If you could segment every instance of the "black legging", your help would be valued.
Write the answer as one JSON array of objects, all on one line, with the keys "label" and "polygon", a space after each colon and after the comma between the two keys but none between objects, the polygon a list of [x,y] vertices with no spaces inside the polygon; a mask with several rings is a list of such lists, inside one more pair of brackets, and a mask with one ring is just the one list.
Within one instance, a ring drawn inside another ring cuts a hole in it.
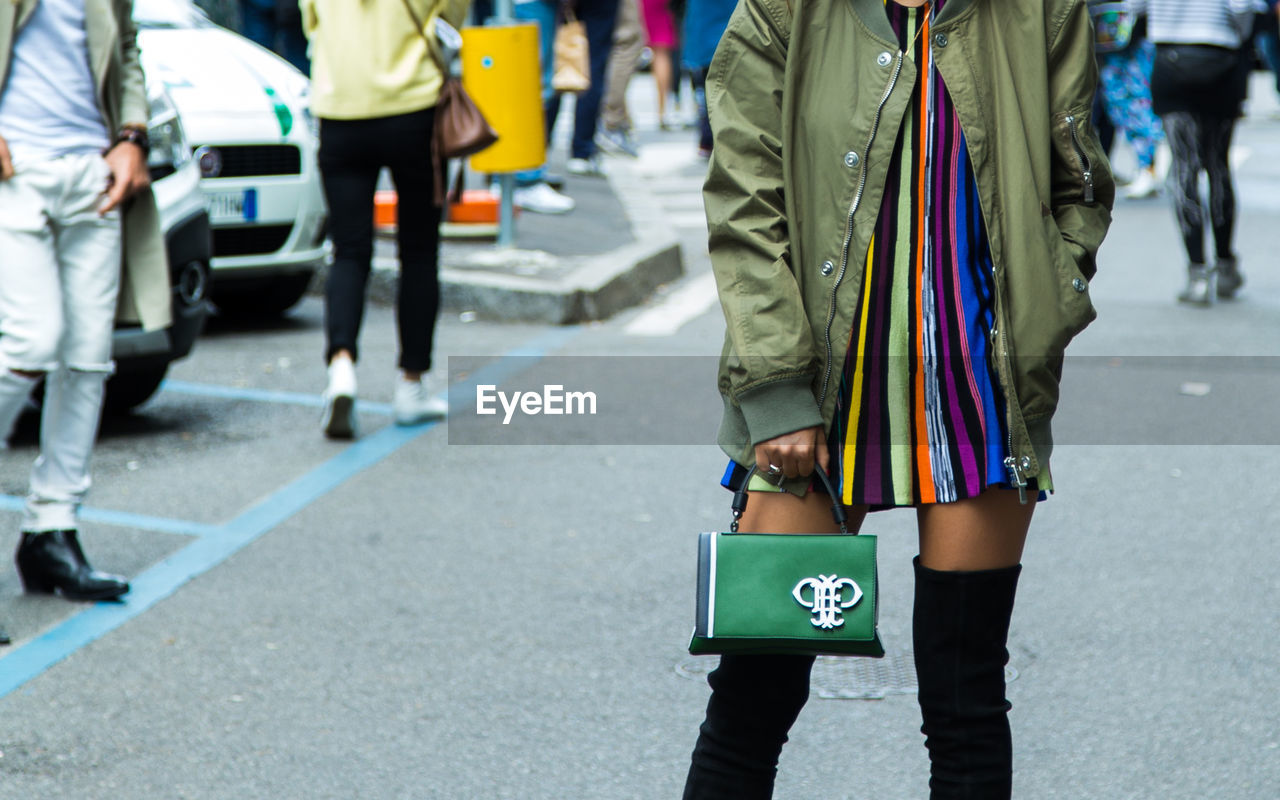
[{"label": "black legging", "polygon": [[431,108],[397,116],[349,120],[321,119],[319,164],[330,214],[334,259],[326,284],[326,362],[339,350],[349,350],[355,359],[373,251],[373,207],[378,176],[383,167],[389,168],[397,193],[397,241],[400,269],[397,293],[397,316],[400,344],[399,368],[413,373],[430,370],[432,345],[439,302],[438,268],[440,208],[433,203],[434,168],[428,149],[435,111]]},{"label": "black legging", "polygon": [[1202,169],[1208,177],[1209,199],[1209,220],[1213,233],[1216,256],[1220,259],[1232,259],[1232,240],[1235,217],[1235,199],[1228,158],[1235,120],[1231,117],[1200,113],[1178,111],[1161,114],[1164,131],[1170,146],[1174,209],[1190,263],[1200,265],[1205,264],[1204,229],[1204,212],[1199,190],[1199,176]]}]

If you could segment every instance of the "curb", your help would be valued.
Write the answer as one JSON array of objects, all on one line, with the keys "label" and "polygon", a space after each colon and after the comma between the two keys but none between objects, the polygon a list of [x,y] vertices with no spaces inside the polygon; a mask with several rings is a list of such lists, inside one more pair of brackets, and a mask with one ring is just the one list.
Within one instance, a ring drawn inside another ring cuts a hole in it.
[{"label": "curb", "polygon": [[[657,203],[649,202],[647,188],[621,164],[606,176],[629,221],[635,241],[605,253],[588,256],[559,257],[542,251],[488,249],[463,263],[449,262],[443,254],[440,268],[441,306],[447,310],[473,312],[479,317],[512,321],[573,324],[604,319],[646,301],[659,286],[678,280],[684,273],[682,250]],[[394,304],[399,265],[394,259],[375,258],[367,289],[369,302]],[[320,269],[310,291],[323,294],[328,264]],[[532,277],[541,271],[549,277]]]},{"label": "curb", "polygon": [[[673,239],[662,241],[637,242],[597,256],[565,260],[577,262],[566,277],[552,282],[526,277],[489,272],[445,268],[441,270],[441,304],[446,308],[475,312],[478,316],[514,321],[528,321],[558,324],[573,324],[604,319],[643,302],[661,285],[678,280],[684,273],[681,248]],[[514,259],[530,251],[510,251]]]}]

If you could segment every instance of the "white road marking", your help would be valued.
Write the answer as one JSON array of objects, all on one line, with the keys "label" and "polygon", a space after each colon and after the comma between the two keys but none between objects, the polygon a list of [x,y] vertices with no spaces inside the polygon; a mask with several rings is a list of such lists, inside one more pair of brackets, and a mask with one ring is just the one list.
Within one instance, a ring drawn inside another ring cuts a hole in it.
[{"label": "white road marking", "polygon": [[675,212],[666,214],[667,221],[674,227],[695,229],[705,231],[707,226],[705,212],[701,210],[692,211]]},{"label": "white road marking", "polygon": [[695,278],[675,291],[658,305],[639,314],[625,327],[624,332],[632,336],[659,337],[674,335],[684,324],[706,312],[718,301],[713,273],[707,272]]}]

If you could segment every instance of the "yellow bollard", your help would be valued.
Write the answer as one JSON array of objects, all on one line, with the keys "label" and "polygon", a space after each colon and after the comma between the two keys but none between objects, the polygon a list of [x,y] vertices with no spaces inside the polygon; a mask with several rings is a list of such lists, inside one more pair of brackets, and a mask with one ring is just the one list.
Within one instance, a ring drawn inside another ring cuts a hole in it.
[{"label": "yellow bollard", "polygon": [[544,113],[541,96],[538,29],[534,23],[481,27],[471,27],[463,29],[462,72],[464,86],[499,135],[499,141],[471,158],[471,168],[479,172],[504,173],[540,167],[545,161]]}]

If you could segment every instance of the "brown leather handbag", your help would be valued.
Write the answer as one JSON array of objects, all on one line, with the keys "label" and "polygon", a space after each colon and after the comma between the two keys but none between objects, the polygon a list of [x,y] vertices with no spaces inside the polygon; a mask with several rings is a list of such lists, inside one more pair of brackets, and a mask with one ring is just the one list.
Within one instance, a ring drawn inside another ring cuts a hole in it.
[{"label": "brown leather handbag", "polygon": [[433,58],[441,71],[442,83],[435,111],[431,151],[434,164],[434,191],[436,205],[443,207],[445,202],[444,177],[444,162],[449,159],[464,158],[486,149],[498,140],[498,135],[463,86],[462,81],[452,73],[437,44],[431,40],[408,0],[403,0],[406,9],[412,18],[418,31],[422,35]]}]

